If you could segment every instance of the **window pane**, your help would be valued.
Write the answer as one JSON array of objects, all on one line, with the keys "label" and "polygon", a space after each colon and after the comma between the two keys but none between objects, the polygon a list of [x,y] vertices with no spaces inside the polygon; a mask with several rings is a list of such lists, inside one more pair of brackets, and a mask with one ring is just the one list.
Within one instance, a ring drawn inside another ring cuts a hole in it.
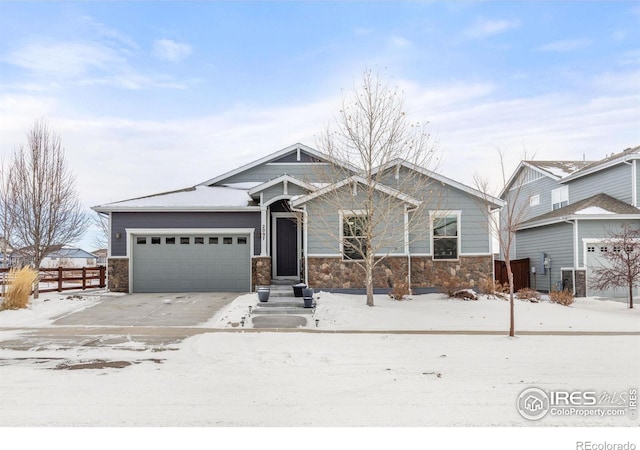
[{"label": "window pane", "polygon": [[165,238],[165,243],[170,245],[174,245],[176,242],[176,238],[174,237],[169,237]]},{"label": "window pane", "polygon": [[218,237],[209,237],[209,244],[218,244]]},{"label": "window pane", "polygon": [[162,244],[161,243],[161,238],[159,237],[151,237],[151,244],[156,245]]},{"label": "window pane", "polygon": [[202,237],[195,237],[194,240],[194,244],[204,244],[204,238]]},{"label": "window pane", "polygon": [[139,244],[146,244],[146,237],[137,237],[136,241],[138,245]]},{"label": "window pane", "polygon": [[243,245],[243,244],[247,244],[247,238],[245,237],[238,237],[237,239],[237,243]]},{"label": "window pane", "polygon": [[180,240],[180,244],[190,244],[190,238],[188,237],[181,237]]},{"label": "window pane", "polygon": [[438,238],[433,240],[434,252],[434,259],[457,259],[457,238]]},{"label": "window pane", "polygon": [[231,237],[224,237],[223,240],[223,244],[232,244],[233,242],[233,238]]},{"label": "window pane", "polygon": [[433,219],[433,231],[434,237],[444,236],[448,236],[452,237],[457,236],[457,216],[449,216],[445,217],[437,217]]}]

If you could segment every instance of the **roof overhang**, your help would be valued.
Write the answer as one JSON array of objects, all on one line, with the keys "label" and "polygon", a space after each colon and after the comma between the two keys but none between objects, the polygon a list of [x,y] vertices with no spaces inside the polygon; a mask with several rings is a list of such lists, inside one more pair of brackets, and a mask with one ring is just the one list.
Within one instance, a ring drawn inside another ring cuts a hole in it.
[{"label": "roof overhang", "polygon": [[518,231],[536,228],[561,223],[573,222],[577,220],[618,220],[622,221],[627,220],[640,220],[640,214],[572,214],[570,215],[562,216],[534,222],[528,223],[517,228]]},{"label": "roof overhang", "polygon": [[213,206],[209,207],[205,206],[192,206],[176,207],[178,206],[162,207],[152,206],[146,207],[142,206],[134,207],[111,206],[108,205],[104,206],[95,206],[90,209],[99,213],[122,212],[251,212],[260,211],[260,206],[232,207],[217,207]]},{"label": "roof overhang", "polygon": [[251,196],[258,194],[263,191],[271,187],[284,182],[294,184],[312,192],[318,189],[314,185],[307,183],[295,178],[285,174],[269,181],[258,185],[250,189],[247,193]]},{"label": "roof overhang", "polygon": [[640,160],[640,154],[630,154],[624,155],[601,164],[599,164],[584,170],[579,170],[568,176],[564,178],[559,182],[564,183],[574,180],[615,166],[620,164],[629,163],[634,160]]},{"label": "roof overhang", "polygon": [[396,159],[378,167],[371,171],[374,175],[378,173],[398,166],[402,166],[408,169],[419,173],[425,176],[455,188],[489,203],[492,208],[492,210],[499,209],[506,205],[505,201],[492,195],[486,194],[478,190],[425,168],[402,159]]},{"label": "roof overhang", "polygon": [[356,183],[367,186],[370,185],[375,189],[386,194],[397,198],[400,200],[416,207],[420,206],[421,201],[399,191],[379,183],[372,182],[370,183],[365,179],[357,174],[335,183],[333,183],[307,195],[298,197],[292,200],[291,203],[293,207],[297,207],[314,199],[323,196],[344,186]]}]

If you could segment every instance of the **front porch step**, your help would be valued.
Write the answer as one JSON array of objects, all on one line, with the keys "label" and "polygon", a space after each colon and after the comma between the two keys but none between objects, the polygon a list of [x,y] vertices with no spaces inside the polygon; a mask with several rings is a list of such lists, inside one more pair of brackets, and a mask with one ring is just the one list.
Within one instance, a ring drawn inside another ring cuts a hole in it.
[{"label": "front porch step", "polygon": [[252,311],[252,314],[281,314],[285,315],[290,314],[312,314],[315,308],[304,308],[304,302],[302,298],[295,298],[289,294],[285,297],[278,297],[272,300],[270,295],[269,302],[259,302]]},{"label": "front porch step", "polygon": [[299,279],[272,279],[271,281],[271,285],[274,286],[293,286],[291,285],[296,284],[300,283]]},{"label": "front porch step", "polygon": [[[269,286],[270,290],[270,298],[277,297],[275,298],[289,297],[293,297],[293,290],[292,285],[298,283],[292,283],[284,285],[273,285]],[[299,299],[302,301],[302,298]]]}]

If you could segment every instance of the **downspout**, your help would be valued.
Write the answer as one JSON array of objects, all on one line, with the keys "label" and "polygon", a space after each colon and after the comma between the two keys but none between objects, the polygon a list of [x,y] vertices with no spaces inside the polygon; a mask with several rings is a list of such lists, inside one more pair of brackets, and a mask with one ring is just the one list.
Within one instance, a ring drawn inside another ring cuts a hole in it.
[{"label": "downspout", "polygon": [[631,166],[631,177],[632,199],[631,203],[633,207],[638,207],[637,194],[637,173],[636,158],[630,161],[625,159],[623,162]]},{"label": "downspout", "polygon": [[[573,235],[574,233],[573,245],[574,249],[573,254],[573,265],[572,276],[573,294],[576,295],[576,272],[578,265],[578,219],[570,220],[564,217],[564,221],[573,225]],[[551,279],[551,272],[549,275]]]},{"label": "downspout", "polygon": [[412,209],[405,205],[404,219],[405,221],[405,252],[407,256],[408,265],[407,266],[408,272],[407,276],[408,288],[410,294],[412,294],[411,267],[410,241],[409,228],[409,213],[417,210],[418,206],[416,206]]}]

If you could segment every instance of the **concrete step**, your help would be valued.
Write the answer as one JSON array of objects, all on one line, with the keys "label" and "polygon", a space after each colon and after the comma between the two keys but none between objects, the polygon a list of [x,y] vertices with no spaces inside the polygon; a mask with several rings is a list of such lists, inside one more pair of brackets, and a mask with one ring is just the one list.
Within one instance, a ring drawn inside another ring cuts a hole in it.
[{"label": "concrete step", "polygon": [[256,307],[252,310],[251,314],[252,316],[267,315],[309,315],[313,314],[314,308],[294,307],[266,308]]},{"label": "concrete step", "polygon": [[270,298],[268,302],[259,302],[252,311],[252,315],[255,314],[313,314],[313,308],[304,308],[304,302],[302,298],[298,298],[292,297],[290,294],[285,297]]}]

